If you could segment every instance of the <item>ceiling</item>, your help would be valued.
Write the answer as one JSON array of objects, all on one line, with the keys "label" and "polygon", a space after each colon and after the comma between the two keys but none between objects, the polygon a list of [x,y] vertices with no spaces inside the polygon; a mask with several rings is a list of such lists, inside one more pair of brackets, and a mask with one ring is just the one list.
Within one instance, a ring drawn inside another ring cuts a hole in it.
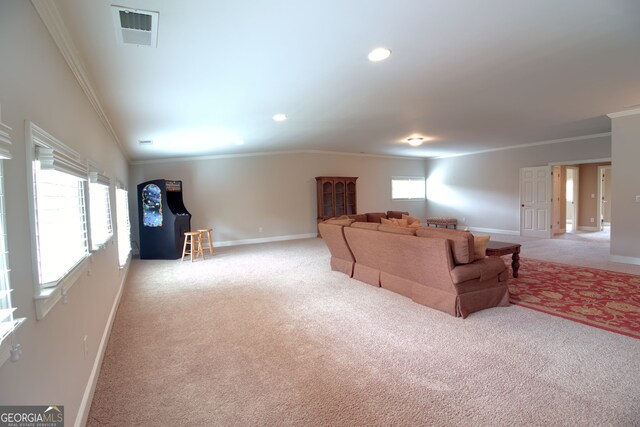
[{"label": "ceiling", "polygon": [[[610,132],[610,121],[605,114],[640,105],[640,3],[636,0],[543,0],[526,2],[509,0],[410,0],[234,1],[190,0],[57,0],[56,4],[107,117],[131,160],[273,151],[318,150],[401,156],[434,157]],[[159,12],[157,49],[118,43],[110,4]],[[368,61],[367,53],[379,45],[393,50],[389,59],[376,63]],[[401,142],[414,133],[433,138],[416,148]],[[287,114],[284,123],[271,120],[275,113]],[[138,140],[154,140],[153,145],[139,145]]]}]

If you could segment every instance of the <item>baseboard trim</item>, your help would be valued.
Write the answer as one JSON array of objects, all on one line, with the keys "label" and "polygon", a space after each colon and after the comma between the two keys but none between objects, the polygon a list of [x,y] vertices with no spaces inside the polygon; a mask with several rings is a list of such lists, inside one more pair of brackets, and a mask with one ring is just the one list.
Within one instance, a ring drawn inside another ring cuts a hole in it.
[{"label": "baseboard trim", "polygon": [[241,245],[256,244],[274,242],[292,240],[305,239],[310,238],[317,237],[317,233],[309,233],[305,234],[289,235],[279,236],[275,236],[263,238],[249,239],[236,240],[226,241],[214,242],[213,247],[224,247]]},{"label": "baseboard trim", "polygon": [[491,234],[495,234],[514,235],[518,236],[520,235],[520,231],[516,230],[511,230],[495,229],[491,228],[473,227],[468,227],[468,230],[474,232],[478,232]]},{"label": "baseboard trim", "polygon": [[86,425],[92,400],[94,394],[108,341],[115,318],[116,313],[119,305],[130,266],[130,262],[128,262],[121,281],[116,297],[113,304],[105,327],[94,363],[78,412],[74,426],[81,427]]},{"label": "baseboard trim", "polygon": [[610,255],[609,258],[610,261],[628,264],[639,265],[640,265],[640,258],[616,255]]},{"label": "baseboard trim", "polygon": [[578,228],[577,229],[581,231],[601,231],[599,227],[582,226],[578,226]]}]

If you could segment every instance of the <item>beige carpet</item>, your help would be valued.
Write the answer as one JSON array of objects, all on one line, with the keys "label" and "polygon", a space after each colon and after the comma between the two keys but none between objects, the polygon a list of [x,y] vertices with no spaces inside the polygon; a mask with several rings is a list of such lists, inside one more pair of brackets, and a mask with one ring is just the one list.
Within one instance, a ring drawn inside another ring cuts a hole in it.
[{"label": "beige carpet", "polygon": [[205,262],[151,261],[134,260],[104,360],[87,425],[212,426],[278,425],[405,426],[512,426],[516,425],[591,426],[637,426],[640,419],[640,341],[517,306],[482,311],[462,320],[419,305],[399,295],[361,283],[329,270],[329,256],[322,239],[307,240],[221,249]]}]

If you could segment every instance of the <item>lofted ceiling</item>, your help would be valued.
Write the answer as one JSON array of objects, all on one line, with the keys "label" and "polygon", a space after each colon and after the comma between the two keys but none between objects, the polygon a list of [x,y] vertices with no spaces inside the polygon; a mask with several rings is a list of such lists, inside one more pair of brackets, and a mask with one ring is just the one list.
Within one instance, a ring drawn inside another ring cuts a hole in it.
[{"label": "lofted ceiling", "polygon": [[[640,105],[640,3],[636,0],[541,0],[537,1],[477,0],[324,0],[320,1],[260,0],[56,0],[57,8],[108,120],[131,160],[295,150],[316,150],[424,157],[442,156],[610,132],[610,121],[605,114]],[[159,12],[157,48],[118,43],[110,5]],[[392,55],[383,62],[371,63],[366,54],[380,45],[391,49]],[[432,139],[415,148],[401,141],[415,133]],[[271,119],[276,112],[288,115],[282,123]],[[141,145],[138,140],[153,140],[153,144]]]}]

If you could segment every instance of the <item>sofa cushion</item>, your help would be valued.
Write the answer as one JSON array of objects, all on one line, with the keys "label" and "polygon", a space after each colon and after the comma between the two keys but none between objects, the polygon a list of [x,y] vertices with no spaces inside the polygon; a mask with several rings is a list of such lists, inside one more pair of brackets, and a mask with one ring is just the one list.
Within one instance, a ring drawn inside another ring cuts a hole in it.
[{"label": "sofa cushion", "polygon": [[351,227],[356,228],[367,229],[374,230],[378,230],[379,225],[381,224],[376,223],[366,222],[355,222],[351,224]]},{"label": "sofa cushion", "polygon": [[415,235],[422,237],[436,237],[445,238],[449,240],[451,244],[452,252],[454,263],[458,265],[473,262],[475,259],[473,236],[470,232],[466,231],[441,228],[418,228]]},{"label": "sofa cushion", "polygon": [[329,219],[324,222],[328,224],[329,224],[345,226],[350,226],[356,220],[352,219]]},{"label": "sofa cushion", "polygon": [[420,218],[406,214],[402,214],[402,219],[406,219],[407,220],[409,225],[411,225],[415,223],[420,224]]},{"label": "sofa cushion", "polygon": [[490,239],[489,235],[485,236],[474,236],[474,251],[475,257],[474,255],[475,260],[479,260],[486,257],[486,251],[488,243]]},{"label": "sofa cushion", "polygon": [[373,213],[366,213],[367,218],[367,222],[381,223],[380,219],[383,218],[387,219],[387,217],[386,213],[382,212],[375,212]]},{"label": "sofa cushion", "polygon": [[387,211],[386,216],[387,214],[387,218],[393,218],[402,219],[403,215],[403,214],[408,215],[408,212],[400,211]]},{"label": "sofa cushion", "polygon": [[412,228],[395,226],[396,225],[383,225],[385,224],[378,226],[378,231],[397,234],[410,235],[416,235],[416,229]]},{"label": "sofa cushion", "polygon": [[367,218],[366,214],[354,214],[347,216],[351,219],[353,219],[358,222],[367,222]]},{"label": "sofa cushion", "polygon": [[389,219],[381,218],[381,222],[383,225],[387,225],[399,227],[407,227],[408,225],[407,220],[395,218]]}]

